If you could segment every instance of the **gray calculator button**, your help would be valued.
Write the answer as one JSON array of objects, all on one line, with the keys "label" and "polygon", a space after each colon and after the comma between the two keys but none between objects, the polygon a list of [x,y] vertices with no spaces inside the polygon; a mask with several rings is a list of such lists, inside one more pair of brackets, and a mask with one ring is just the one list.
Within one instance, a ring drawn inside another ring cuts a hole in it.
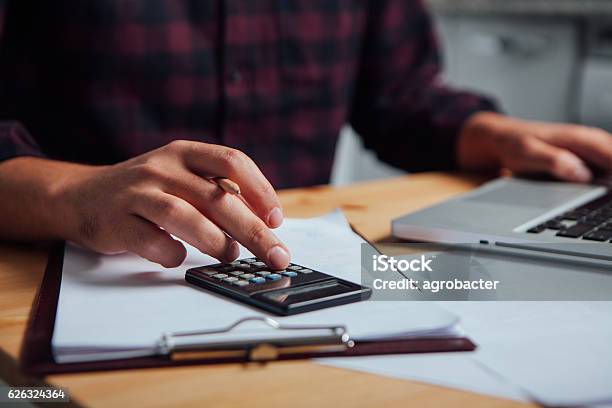
[{"label": "gray calculator button", "polygon": [[257,267],[265,267],[266,265],[265,263],[260,261],[256,261],[251,264]]},{"label": "gray calculator button", "polygon": [[234,285],[241,287],[249,285],[249,282],[244,280],[237,280],[232,282],[230,282]]},{"label": "gray calculator button", "polygon": [[304,269],[299,270],[298,272],[304,274],[308,274],[313,272],[313,270],[304,268]]},{"label": "gray calculator button", "polygon": [[245,272],[241,271],[236,270],[229,272],[230,275],[235,276],[239,276],[243,274]]},{"label": "gray calculator button", "polygon": [[257,260],[256,259],[248,258],[250,259],[246,259],[242,260],[242,262],[250,264],[257,262]]},{"label": "gray calculator button", "polygon": [[256,276],[254,274],[250,274],[246,273],[248,274],[242,274],[238,277],[242,279],[247,279],[247,280],[252,278]]},{"label": "gray calculator button", "polygon": [[228,277],[228,275],[226,274],[221,273],[219,274],[214,275],[211,277],[218,279],[223,279]]},{"label": "gray calculator button", "polygon": [[224,282],[232,283],[233,282],[238,281],[238,278],[234,277],[228,277],[223,279]]},{"label": "gray calculator button", "polygon": [[208,276],[212,276],[218,274],[218,271],[214,270],[201,270],[202,273]]},{"label": "gray calculator button", "polygon": [[292,265],[287,268],[288,271],[301,271],[299,270],[304,269],[300,266],[294,265]]},{"label": "gray calculator button", "polygon": [[259,271],[261,272],[256,272],[257,275],[262,276],[266,276],[271,274],[271,272],[267,271]]}]

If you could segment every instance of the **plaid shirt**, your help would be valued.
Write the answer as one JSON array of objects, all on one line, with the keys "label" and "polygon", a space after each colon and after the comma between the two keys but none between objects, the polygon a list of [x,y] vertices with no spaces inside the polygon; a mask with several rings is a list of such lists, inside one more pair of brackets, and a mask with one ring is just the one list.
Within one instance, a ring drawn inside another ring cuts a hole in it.
[{"label": "plaid shirt", "polygon": [[383,161],[413,172],[454,167],[455,140],[466,118],[477,111],[495,109],[490,101],[446,88],[438,82],[439,60],[431,20],[420,0],[58,0],[38,2],[31,0],[0,0],[0,160],[24,155],[95,164],[114,163],[154,149],[176,139],[188,139],[231,146],[250,154],[276,188],[328,182],[339,130],[349,122]]}]

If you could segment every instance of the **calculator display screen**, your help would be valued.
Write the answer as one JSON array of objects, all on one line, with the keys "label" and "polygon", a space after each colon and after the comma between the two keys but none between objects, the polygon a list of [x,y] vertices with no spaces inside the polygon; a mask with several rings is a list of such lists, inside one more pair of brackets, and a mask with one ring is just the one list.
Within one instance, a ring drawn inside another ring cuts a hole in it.
[{"label": "calculator display screen", "polygon": [[311,285],[310,285],[271,291],[263,293],[262,296],[267,299],[277,303],[286,305],[290,304],[306,302],[320,298],[324,298],[348,292],[352,292],[356,289],[348,286],[347,286],[337,281],[329,281]]}]

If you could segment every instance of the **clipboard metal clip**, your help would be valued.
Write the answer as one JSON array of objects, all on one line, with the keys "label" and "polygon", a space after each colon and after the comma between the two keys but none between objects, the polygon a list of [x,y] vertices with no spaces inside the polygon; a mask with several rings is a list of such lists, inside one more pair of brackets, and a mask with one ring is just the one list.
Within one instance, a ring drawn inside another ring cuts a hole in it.
[{"label": "clipboard metal clip", "polygon": [[[225,358],[243,358],[248,361],[261,362],[276,360],[283,356],[291,356],[327,353],[342,352],[354,346],[354,342],[350,338],[345,326],[284,325],[275,320],[268,317],[248,317],[239,320],[226,328],[202,331],[173,332],[163,334],[157,345],[158,354],[170,357],[173,360],[187,360]],[[245,323],[254,321],[263,323],[269,327],[277,330],[286,331],[288,335],[277,337],[266,335],[251,338],[238,335],[228,338],[221,338]],[[291,335],[292,330],[295,333],[299,331],[306,334],[298,336]]]}]

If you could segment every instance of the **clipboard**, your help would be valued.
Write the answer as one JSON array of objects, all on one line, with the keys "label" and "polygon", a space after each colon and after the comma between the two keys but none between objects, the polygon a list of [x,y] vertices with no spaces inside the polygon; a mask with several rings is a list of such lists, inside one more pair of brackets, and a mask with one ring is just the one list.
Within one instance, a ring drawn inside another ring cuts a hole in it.
[{"label": "clipboard", "polygon": [[[283,326],[271,318],[254,318],[264,324],[279,330],[317,330],[318,335],[296,338],[282,342],[268,341],[263,340],[253,344],[246,341],[230,344],[213,344],[201,345],[197,341],[177,342],[177,338],[186,339],[233,330],[251,318],[232,323],[228,327],[216,330],[160,334],[159,351],[157,356],[143,357],[98,361],[59,364],[54,361],[51,346],[62,275],[64,243],[59,243],[51,249],[43,279],[32,306],[20,354],[20,365],[23,372],[30,375],[41,377],[53,374],[193,365],[208,364],[263,362],[329,357],[341,357],[398,354],[446,352],[476,350],[476,345],[467,337],[433,337],[398,340],[352,341],[348,330],[341,326]],[[320,334],[320,330],[327,331],[325,335]]]}]

